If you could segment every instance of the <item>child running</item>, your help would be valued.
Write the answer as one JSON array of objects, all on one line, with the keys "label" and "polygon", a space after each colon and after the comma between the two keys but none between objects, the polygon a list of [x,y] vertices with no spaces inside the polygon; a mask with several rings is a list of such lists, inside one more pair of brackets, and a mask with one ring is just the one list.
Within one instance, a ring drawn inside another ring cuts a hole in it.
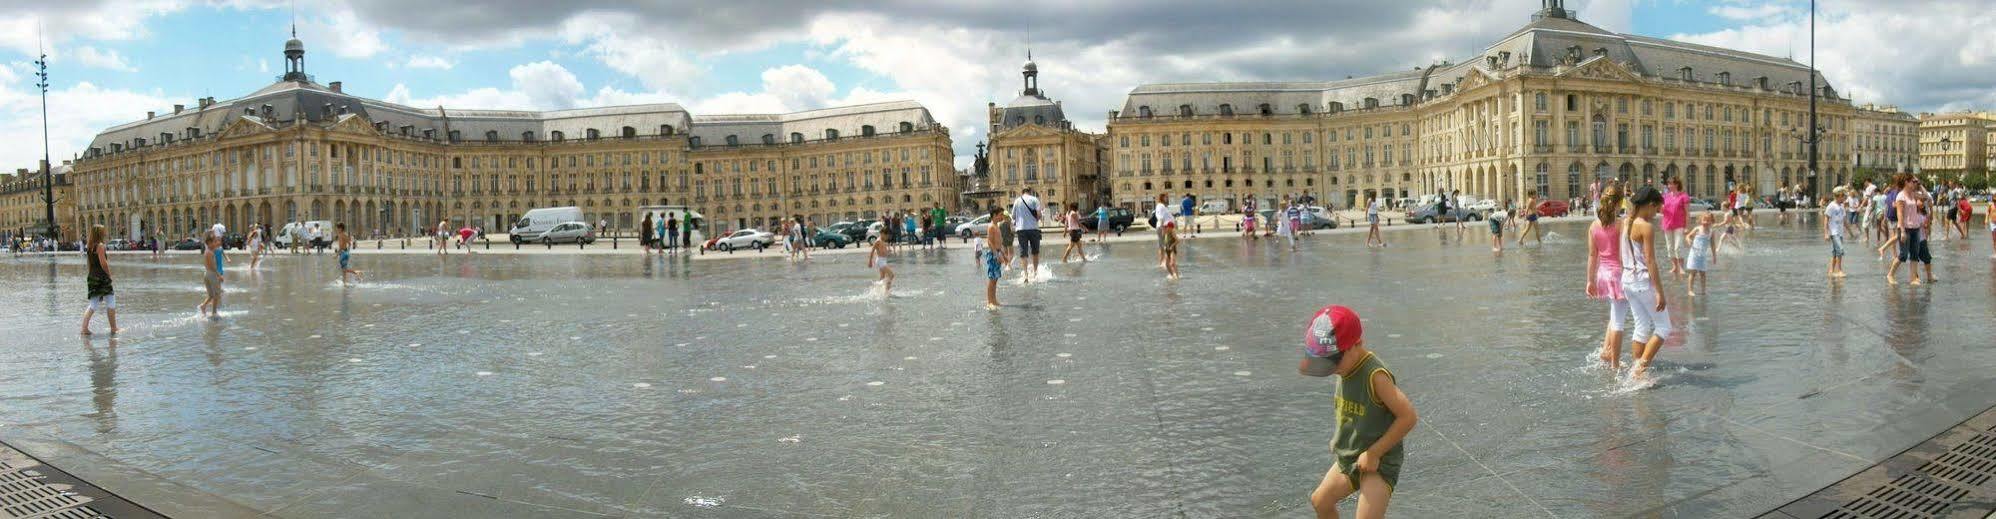
[{"label": "child running", "polygon": [[1543,236],[1538,227],[1537,222],[1539,218],[1538,209],[1539,201],[1537,192],[1528,195],[1526,203],[1520,210],[1523,214],[1524,223],[1520,227],[1516,243],[1522,248],[1524,239],[1528,236],[1533,237],[1538,244],[1543,245]]},{"label": "child running", "polygon": [[[975,254],[986,280],[985,292],[988,310],[997,310],[1000,306],[996,296],[997,281],[1003,276],[1004,261],[1003,261],[1005,242],[995,233],[987,232],[984,237],[976,242]],[[990,221],[997,222],[1002,216],[1002,211],[994,207],[990,213]]]},{"label": "child running", "polygon": [[349,275],[355,280],[363,278],[363,273],[359,270],[350,267],[350,253],[354,247],[354,241],[343,222],[335,224],[335,245],[338,263],[341,270],[341,281],[343,286],[349,284]]},{"label": "child running", "polygon": [[1083,244],[1084,229],[1081,223],[1080,216],[1074,205],[1068,204],[1068,210],[1062,217],[1063,226],[1068,238],[1068,243],[1063,252],[1062,263],[1069,262],[1070,255],[1078,255],[1085,264],[1088,260]]},{"label": "child running", "polygon": [[1629,375],[1630,380],[1644,380],[1648,368],[1666,336],[1672,331],[1660,280],[1652,270],[1655,256],[1655,228],[1649,220],[1655,217],[1663,203],[1663,196],[1652,186],[1645,185],[1637,188],[1630,202],[1630,214],[1623,224],[1621,285],[1629,313],[1633,318],[1634,329],[1631,338],[1634,343],[1633,353],[1637,360]]},{"label": "child running", "polygon": [[1831,257],[1828,268],[1827,276],[1833,279],[1845,277],[1842,267],[1842,261],[1845,254],[1844,242],[1845,221],[1849,212],[1845,206],[1847,198],[1847,192],[1842,188],[1838,188],[1834,193],[1831,203],[1826,206],[1823,212],[1824,218],[1824,237],[1830,244],[1830,253]]},{"label": "child running", "polygon": [[1339,386],[1334,400],[1337,407],[1337,426],[1331,446],[1336,461],[1309,497],[1317,518],[1337,518],[1337,502],[1357,492],[1356,516],[1369,519],[1385,517],[1405,457],[1403,441],[1419,420],[1410,399],[1398,388],[1395,376],[1365,345],[1360,318],[1347,307],[1334,305],[1318,310],[1308,327],[1299,373],[1314,377],[1339,376]]},{"label": "child running", "polygon": [[891,251],[888,239],[879,239],[873,241],[868,257],[867,267],[879,271],[879,280],[883,285],[883,295],[891,294],[891,287],[895,277],[886,257]]},{"label": "child running", "polygon": [[1700,291],[1709,291],[1706,285],[1707,273],[1716,257],[1716,245],[1711,235],[1714,219],[1711,213],[1704,213],[1699,216],[1698,224],[1687,232],[1686,238],[1690,241],[1686,262],[1686,269],[1689,275],[1687,282],[1688,295],[1695,298]]},{"label": "child running", "polygon": [[224,275],[224,256],[221,237],[223,230],[221,225],[217,224],[213,229],[204,234],[202,241],[202,262],[205,270],[204,281],[206,295],[203,301],[197,308],[197,312],[202,316],[219,319],[219,306],[222,302]]},{"label": "child running", "polygon": [[257,267],[263,252],[263,234],[261,225],[251,225],[249,234],[246,238],[246,243],[250,251],[250,259],[248,268],[253,272]]},{"label": "child running", "polygon": [[83,316],[80,334],[84,336],[93,335],[89,327],[95,311],[103,310],[107,319],[110,335],[114,336],[122,331],[116,324],[116,302],[111,275],[108,269],[108,258],[105,248],[106,228],[102,225],[93,225],[89,231],[87,246],[85,250],[88,267],[86,281],[88,305]]},{"label": "child running", "polygon": [[1595,211],[1596,221],[1590,224],[1587,259],[1588,263],[1585,293],[1590,298],[1607,301],[1610,311],[1604,339],[1598,356],[1600,360],[1608,364],[1611,370],[1619,371],[1620,346],[1625,322],[1630,319],[1630,311],[1621,282],[1622,259],[1620,252],[1620,228],[1617,211],[1611,208],[1620,206],[1622,196],[1618,185],[1611,184],[1602,190],[1599,209]]}]

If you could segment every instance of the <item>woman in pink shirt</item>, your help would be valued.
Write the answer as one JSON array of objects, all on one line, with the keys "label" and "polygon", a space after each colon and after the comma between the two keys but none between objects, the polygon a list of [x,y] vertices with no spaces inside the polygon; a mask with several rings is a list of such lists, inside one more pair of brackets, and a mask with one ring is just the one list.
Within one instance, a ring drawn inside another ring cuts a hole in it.
[{"label": "woman in pink shirt", "polygon": [[1681,180],[1674,177],[1667,180],[1665,184],[1666,189],[1660,214],[1660,225],[1664,233],[1663,240],[1672,264],[1671,274],[1680,275],[1685,274],[1684,266],[1685,260],[1683,245],[1685,231],[1687,226],[1687,211],[1690,198],[1683,190]]}]

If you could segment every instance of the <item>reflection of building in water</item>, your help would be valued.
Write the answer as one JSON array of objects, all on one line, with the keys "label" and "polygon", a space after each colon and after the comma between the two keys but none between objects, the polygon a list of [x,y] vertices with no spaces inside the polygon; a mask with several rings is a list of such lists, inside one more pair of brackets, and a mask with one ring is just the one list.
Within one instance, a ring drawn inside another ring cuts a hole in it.
[{"label": "reflection of building in water", "polygon": [[172,234],[218,222],[239,230],[247,224],[323,219],[347,223],[360,235],[414,232],[444,218],[503,231],[522,214],[536,207],[579,206],[590,223],[604,219],[618,228],[632,228],[639,205],[684,205],[701,212],[719,229],[768,225],[779,217],[800,214],[819,222],[876,216],[886,211],[941,204],[954,210],[959,190],[949,132],[918,102],[895,101],[776,114],[695,115],[671,103],[543,111],[419,108],[347,94],[339,81],[321,85],[303,71],[304,45],[294,38],[285,45],[286,73],[274,83],[236,100],[205,99],[100,132],[75,164],[82,219],[122,235],[134,226],[160,227]]},{"label": "reflection of building in water", "polygon": [[[1549,0],[1529,23],[1466,59],[1371,76],[1332,81],[1179,83],[1138,85],[1107,121],[1113,169],[1104,177],[1119,204],[1136,206],[1158,194],[1198,193],[1203,199],[1278,198],[1284,194],[1311,193],[1346,207],[1376,194],[1391,199],[1452,188],[1474,197],[1519,200],[1531,192],[1555,198],[1579,197],[1596,178],[1659,180],[1678,176],[1695,196],[1714,196],[1735,181],[1753,182],[1771,193],[1776,185],[1809,184],[1807,148],[1797,138],[1808,124],[1811,69],[1790,59],[1604,30],[1578,20],[1557,0]],[[1852,105],[1814,73],[1824,129],[1818,185],[1844,182],[1850,172]]]},{"label": "reflection of building in water", "polygon": [[118,361],[117,339],[110,339],[106,348],[101,353],[89,339],[85,339],[85,347],[88,355],[94,412],[90,416],[96,423],[97,433],[108,433],[116,431],[117,425],[115,405],[117,396],[116,373]]}]

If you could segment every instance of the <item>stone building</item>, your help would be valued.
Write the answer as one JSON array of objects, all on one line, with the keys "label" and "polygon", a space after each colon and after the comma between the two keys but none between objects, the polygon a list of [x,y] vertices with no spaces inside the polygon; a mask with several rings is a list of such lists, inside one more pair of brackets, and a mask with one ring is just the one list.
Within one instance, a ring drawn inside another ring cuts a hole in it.
[{"label": "stone building", "polygon": [[988,107],[990,145],[987,159],[990,166],[984,189],[976,191],[973,200],[984,206],[1006,200],[1028,187],[1034,188],[1052,213],[1070,206],[1087,209],[1105,201],[1107,194],[1098,182],[1107,166],[1105,136],[1077,130],[1066,117],[1061,102],[1048,99],[1038,83],[1038,66],[1029,56],[1022,68],[1023,88],[1019,97],[1001,107],[992,102]]},{"label": "stone building", "polygon": [[[39,165],[34,169],[21,168],[12,174],[0,174],[0,236],[13,237],[27,236],[41,237],[46,235],[47,207],[43,199],[45,186],[44,177]],[[49,171],[55,182],[52,190],[55,200],[55,210],[60,240],[71,241],[79,239],[83,236],[76,213],[76,205],[70,173],[72,165],[69,160]]]},{"label": "stone building", "polygon": [[1917,144],[1920,123],[1916,117],[1891,106],[1878,106],[1868,104],[1858,108],[1852,121],[1853,153],[1851,161],[1852,166],[1883,174],[1911,172],[1920,159]]},{"label": "stone building", "polygon": [[[1396,198],[1454,189],[1475,197],[1519,200],[1529,191],[1556,198],[1584,196],[1593,180],[1619,178],[1642,182],[1680,176],[1694,195],[1714,196],[1736,182],[1749,182],[1768,194],[1781,185],[1828,185],[1850,177],[1852,105],[1807,66],[1782,58],[1603,30],[1576,19],[1560,0],[1547,0],[1529,23],[1467,59],[1374,76],[1329,82],[1152,84],[1136,87],[1107,121],[1113,167],[1107,178],[1118,204],[1139,205],[1154,194],[1191,192],[1205,199],[1278,198],[1285,194],[1310,194],[1345,208],[1372,196]],[[1811,78],[1818,87],[1822,176],[1810,177],[1806,144]]]},{"label": "stone building", "polygon": [[1970,176],[1979,176],[1989,170],[1987,145],[1989,126],[1996,123],[1996,112],[1955,112],[1951,113],[1926,113],[1921,115],[1919,126],[1919,172],[1924,176],[1957,179]]},{"label": "stone building", "polygon": [[210,97],[101,132],[76,163],[75,178],[83,221],[182,233],[217,222],[239,228],[250,223],[325,219],[348,223],[360,235],[414,233],[446,218],[503,233],[519,215],[535,207],[578,206],[592,224],[601,219],[622,230],[633,227],[639,205],[684,205],[705,215],[715,230],[768,225],[781,216],[805,215],[819,224],[938,203],[954,209],[959,188],[948,131],[917,102],[888,102],[782,114],[696,115],[670,103],[547,111],[479,110],[412,107],[345,94],[339,81],[321,85],[303,71],[303,44],[294,38],[285,44],[286,72],[277,82],[239,99],[219,102]]}]

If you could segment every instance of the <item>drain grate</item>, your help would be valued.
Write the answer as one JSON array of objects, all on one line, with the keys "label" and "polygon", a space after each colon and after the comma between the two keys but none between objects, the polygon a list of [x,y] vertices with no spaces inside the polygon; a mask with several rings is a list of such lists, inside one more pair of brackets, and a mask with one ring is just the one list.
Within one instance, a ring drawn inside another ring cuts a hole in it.
[{"label": "drain grate", "polygon": [[41,463],[10,449],[0,449],[0,517],[12,519],[93,519],[108,517],[89,505],[92,499],[72,491],[71,485],[48,482],[49,477],[40,469]]},{"label": "drain grate", "polygon": [[1819,517],[1823,519],[1923,519],[1939,517],[1974,494],[1985,494],[1992,489],[1988,486],[1996,477],[1996,426],[1990,426],[1987,431],[1968,430],[1973,433],[1941,454],[1921,463],[1913,470],[1899,475],[1887,483],[1852,499]]}]

